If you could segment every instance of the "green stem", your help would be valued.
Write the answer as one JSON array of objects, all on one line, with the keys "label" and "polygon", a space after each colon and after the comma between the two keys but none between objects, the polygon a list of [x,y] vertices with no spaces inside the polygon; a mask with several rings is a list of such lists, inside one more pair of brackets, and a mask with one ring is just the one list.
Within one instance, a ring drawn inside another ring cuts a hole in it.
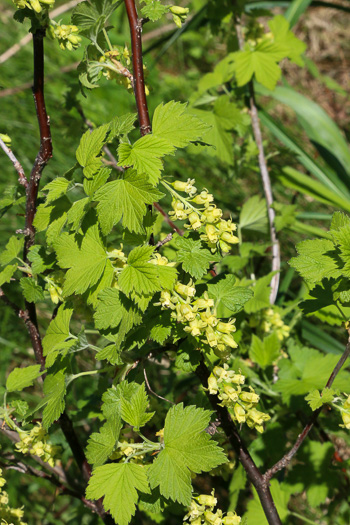
[{"label": "green stem", "polygon": [[81,372],[77,374],[74,374],[69,377],[67,381],[67,386],[74,380],[79,377],[84,376],[91,375],[95,375],[99,373],[103,373],[107,371],[110,371],[110,367],[106,367],[96,370],[89,371],[83,372]]},{"label": "green stem", "polygon": [[161,184],[174,196],[179,200],[186,206],[190,208],[197,213],[199,212],[200,214],[200,210],[191,205],[188,200],[183,197],[178,193],[167,183],[163,180],[161,180]]},{"label": "green stem", "polygon": [[289,515],[291,515],[297,517],[299,519],[300,519],[306,523],[313,525],[315,525],[315,522],[310,520],[295,512],[293,512],[289,511]]},{"label": "green stem", "polygon": [[111,44],[110,40],[108,36],[108,34],[105,28],[103,28],[103,33],[107,42],[110,52],[111,50],[112,52],[113,48]]},{"label": "green stem", "polygon": [[335,304],[337,308],[342,316],[345,322],[349,321],[348,320],[340,307],[338,301],[336,301]]}]

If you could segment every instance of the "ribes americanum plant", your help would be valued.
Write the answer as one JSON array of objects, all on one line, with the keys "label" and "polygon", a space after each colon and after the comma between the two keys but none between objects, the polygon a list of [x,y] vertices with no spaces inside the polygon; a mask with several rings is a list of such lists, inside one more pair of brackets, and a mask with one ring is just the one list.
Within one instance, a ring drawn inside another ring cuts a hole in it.
[{"label": "ribes americanum plant", "polygon": [[[222,17],[235,37],[235,48],[209,73],[202,77],[188,104],[172,100],[158,104],[150,117],[147,97],[152,97],[146,84],[142,47],[142,25],[170,15],[181,33],[190,9],[151,0],[115,2],[109,0],[83,1],[74,8],[71,25],[50,20],[51,0],[16,0],[16,21],[30,20],[34,48],[34,96],[40,134],[40,147],[29,177],[11,148],[11,137],[1,134],[0,145],[18,174],[18,187],[1,201],[1,215],[25,209],[22,228],[11,235],[1,253],[0,294],[4,307],[11,309],[28,332],[36,362],[8,372],[1,411],[1,430],[13,448],[1,460],[0,516],[3,523],[34,523],[29,500],[25,508],[14,508],[4,486],[11,468],[54,485],[58,493],[80,502],[77,513],[91,512],[90,523],[183,523],[215,525],[300,523],[322,518],[317,509],[328,500],[329,513],[348,516],[341,494],[348,489],[344,469],[331,470],[332,488],[319,475],[319,469],[306,475],[289,465],[322,413],[332,408],[333,427],[350,429],[349,373],[340,371],[350,352],[349,342],[340,358],[302,346],[293,330],[301,311],[306,315],[320,311],[324,321],[336,311],[347,322],[350,220],[344,213],[335,212],[330,231],[321,239],[301,241],[290,265],[302,275],[308,288],[299,299],[275,306],[279,291],[280,245],[277,235],[294,213],[293,207],[282,211],[273,200],[253,81],[273,91],[281,75],[280,61],[287,58],[302,67],[305,45],[292,33],[288,19],[281,15],[270,18],[267,27],[225,2],[210,2],[207,7],[209,16],[219,3]],[[76,164],[40,188],[43,170],[53,155],[50,124],[44,97],[44,38],[56,39],[61,49],[69,53],[86,44],[83,60],[78,67],[80,89],[93,105],[96,87],[107,80],[118,90],[133,92],[137,112],[118,115],[96,127],[85,116],[75,92],[72,99],[87,128],[76,147]],[[184,148],[218,158],[230,164],[235,138],[245,152],[241,162],[257,157],[265,201],[254,195],[242,208],[238,222],[216,202],[216,196],[185,173],[175,177],[163,162]],[[131,39],[131,45],[113,46],[111,18],[115,10],[126,9]],[[303,446],[316,465],[329,459],[330,444],[313,438]],[[262,223],[270,239],[261,245],[258,232],[251,243],[244,238],[246,225],[255,221]],[[88,380],[93,387],[88,399],[76,398],[79,386]],[[256,279],[253,258],[259,256],[267,272]],[[293,406],[292,395],[307,397]],[[296,497],[306,493],[308,507]],[[214,27],[221,18],[216,14],[211,21]],[[291,418],[293,409],[303,415]],[[69,522],[83,522],[77,516]]]}]

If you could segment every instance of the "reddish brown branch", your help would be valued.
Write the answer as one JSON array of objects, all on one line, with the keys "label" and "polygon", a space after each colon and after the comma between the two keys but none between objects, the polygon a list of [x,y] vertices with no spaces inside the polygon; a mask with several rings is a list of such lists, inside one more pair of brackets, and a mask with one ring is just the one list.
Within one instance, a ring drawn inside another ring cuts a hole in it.
[{"label": "reddish brown branch", "polygon": [[[208,398],[232,447],[235,451],[248,476],[249,479],[255,488],[257,492],[267,520],[270,525],[281,525],[281,521],[271,494],[268,480],[265,479],[251,457],[247,448],[229,414],[228,410],[224,407],[220,406],[218,396],[212,395],[207,391]],[[196,370],[196,374],[205,388],[208,386],[208,380],[210,373],[203,360]]]},{"label": "reddish brown branch", "polygon": [[39,28],[33,35],[34,67],[34,79],[33,92],[40,133],[40,148],[31,171],[29,183],[27,189],[26,214],[26,229],[25,256],[29,249],[34,244],[35,230],[33,224],[36,211],[37,196],[42,172],[52,155],[52,144],[49,118],[47,114],[44,96],[44,46],[43,41],[45,34],[45,30]]},{"label": "reddish brown branch", "polygon": [[168,215],[158,203],[154,202],[153,205],[163,216],[165,220],[174,231],[175,231],[181,236],[183,235],[183,231],[170,219]]},{"label": "reddish brown branch", "polygon": [[[307,423],[302,431],[299,435],[295,443],[289,451],[272,467],[265,472],[264,478],[267,482],[279,471],[287,467],[294,456],[297,452],[314,425],[323,407],[321,407],[314,411],[311,416],[308,423]],[[330,389],[337,375],[350,355],[350,330],[349,335],[348,342],[343,353],[331,374],[325,387]]]},{"label": "reddish brown branch", "polygon": [[26,177],[22,166],[13,153],[10,148],[9,149],[0,137],[0,146],[9,158],[13,164],[16,171],[18,175],[18,182],[26,188],[28,184],[27,178]]},{"label": "reddish brown branch", "polygon": [[143,68],[142,45],[142,40],[141,36],[142,30],[142,20],[138,18],[134,0],[125,0],[125,4],[130,27],[132,51],[133,73],[133,86],[136,102],[141,134],[143,136],[151,132],[151,126],[148,109],[145,88]]}]

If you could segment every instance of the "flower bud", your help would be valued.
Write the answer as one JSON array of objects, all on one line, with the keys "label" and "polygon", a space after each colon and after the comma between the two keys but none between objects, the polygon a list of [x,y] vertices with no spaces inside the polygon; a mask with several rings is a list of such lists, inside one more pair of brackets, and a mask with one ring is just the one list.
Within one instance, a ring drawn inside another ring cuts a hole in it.
[{"label": "flower bud", "polygon": [[261,397],[257,394],[253,392],[242,392],[240,395],[240,399],[245,403],[251,404],[256,404],[259,402],[260,398]]},{"label": "flower bud", "polygon": [[226,243],[230,244],[234,244],[239,243],[239,240],[237,236],[235,236],[228,232],[223,232],[220,238],[220,239]]},{"label": "flower bud", "polygon": [[208,379],[208,385],[209,393],[212,394],[217,394],[218,390],[218,386],[216,378],[211,374]]},{"label": "flower bud", "polygon": [[241,522],[241,516],[240,518],[237,514],[230,511],[223,519],[223,525],[239,525]]},{"label": "flower bud", "polygon": [[223,334],[220,339],[220,342],[232,348],[237,348],[238,345],[237,344],[234,340],[232,336],[228,334]]},{"label": "flower bud", "polygon": [[196,212],[191,212],[188,217],[188,219],[192,228],[192,229],[196,230],[200,228],[202,225],[199,216]]},{"label": "flower bud", "polygon": [[196,292],[196,291],[195,287],[191,286],[192,282],[191,280],[189,284],[190,285],[185,285],[179,282],[175,284],[175,288],[176,292],[177,292],[184,297],[194,297]]},{"label": "flower bud", "polygon": [[234,415],[238,423],[244,423],[246,420],[246,413],[243,407],[237,403],[234,406]]},{"label": "flower bud", "polygon": [[200,505],[204,505],[209,507],[213,507],[216,506],[217,502],[217,498],[216,498],[212,495],[207,495],[201,494],[197,499]]},{"label": "flower bud", "polygon": [[172,14],[181,15],[187,15],[189,12],[189,8],[186,8],[178,6],[172,6],[170,7],[170,11]]}]

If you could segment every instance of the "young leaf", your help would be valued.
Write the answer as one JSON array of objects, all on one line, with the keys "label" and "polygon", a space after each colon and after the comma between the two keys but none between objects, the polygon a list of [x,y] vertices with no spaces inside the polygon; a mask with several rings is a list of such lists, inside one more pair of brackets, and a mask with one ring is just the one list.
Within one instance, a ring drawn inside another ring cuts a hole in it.
[{"label": "young leaf", "polygon": [[46,405],[43,411],[42,423],[45,429],[48,429],[54,421],[58,419],[62,413],[65,407],[65,403],[64,398],[66,391],[65,371],[62,369],[54,373],[47,375],[44,381],[43,388]]},{"label": "young leaf", "polygon": [[153,185],[156,185],[160,177],[161,170],[163,169],[163,165],[160,159],[165,155],[174,153],[175,148],[169,144],[166,140],[157,137],[153,134],[148,134],[139,139],[132,145],[125,143],[121,143],[118,148],[118,166],[133,166],[136,171],[139,175],[146,174]]},{"label": "young leaf", "polygon": [[308,403],[311,409],[314,411],[316,410],[325,404],[330,403],[332,402],[335,394],[335,390],[328,388],[324,388],[322,391],[322,396],[319,391],[320,390],[314,390],[309,393],[305,398],[305,399]]},{"label": "young leaf", "polygon": [[176,241],[176,246],[180,249],[177,253],[177,260],[182,263],[183,269],[199,280],[208,270],[211,262],[217,258],[212,255],[210,251],[202,248],[202,244],[200,240],[194,240],[190,238],[178,237]]},{"label": "young leaf", "polygon": [[122,398],[121,403],[121,415],[124,421],[128,423],[134,427],[136,431],[137,431],[149,421],[153,416],[154,412],[150,413],[146,413],[147,408],[149,403],[148,397],[145,390],[144,382],[142,385],[139,385],[137,390],[134,394],[129,400]]},{"label": "young leaf", "polygon": [[[120,291],[114,288],[106,288],[99,293],[98,300],[94,317],[96,327],[100,330],[110,330],[117,333],[117,341],[118,345],[124,338],[126,334],[130,331],[132,327],[139,324],[142,319],[141,313],[132,301],[128,298]],[[101,358],[100,353],[98,358]],[[113,330],[117,328],[119,330]]]},{"label": "young leaf", "polygon": [[23,389],[33,385],[34,380],[41,376],[40,365],[31,365],[24,368],[15,368],[9,375],[6,382],[6,388],[8,392],[19,391],[23,390]]},{"label": "young leaf", "polygon": [[151,489],[158,486],[162,495],[187,506],[191,503],[191,471],[195,473],[206,472],[228,461],[223,451],[205,430],[209,423],[211,412],[192,406],[184,408],[182,402],[170,409],[166,417],[164,429],[164,447],[158,455],[149,470],[149,477]]},{"label": "young leaf", "polygon": [[12,236],[9,240],[4,251],[0,255],[0,265],[6,265],[12,262],[20,253],[23,249],[24,243],[24,238],[19,238]]},{"label": "young leaf", "polygon": [[106,124],[95,129],[91,133],[89,130],[85,132],[80,141],[79,147],[76,152],[76,157],[79,163],[83,168],[84,175],[88,178],[91,178],[101,166],[101,158],[98,156],[105,142],[107,132],[109,128],[109,124]]},{"label": "young leaf", "polygon": [[208,284],[208,293],[210,298],[214,299],[216,307],[218,308],[222,305],[232,314],[238,313],[244,306],[254,295],[251,289],[244,287],[235,286],[236,278],[232,275],[228,275],[223,279],[222,279],[216,284]]},{"label": "young leaf", "polygon": [[160,290],[161,288],[158,275],[159,275],[157,265],[150,263],[149,260],[154,250],[151,246],[146,245],[134,248],[128,256],[127,265],[120,274],[118,282],[121,290],[128,295],[134,290],[139,294],[150,294]]},{"label": "young leaf", "polygon": [[281,344],[275,332],[266,337],[262,340],[253,334],[252,337],[252,342],[250,350],[249,355],[253,362],[257,363],[260,367],[264,369],[269,366],[280,356],[280,352]]},{"label": "young leaf", "polygon": [[254,296],[249,299],[244,306],[245,311],[249,314],[254,313],[262,309],[270,306],[270,299],[269,301],[271,279],[276,272],[270,272],[270,273],[261,278],[256,281],[252,290],[254,295]]},{"label": "young leaf", "polygon": [[128,525],[132,517],[135,513],[136,504],[139,497],[137,491],[145,493],[150,493],[146,472],[142,465],[138,465],[134,463],[114,463],[97,467],[93,472],[88,484],[86,491],[86,497],[91,500],[104,497],[103,504],[106,511],[110,511],[112,516],[118,525]]},{"label": "young leaf", "polygon": [[64,342],[69,336],[69,328],[70,320],[74,309],[66,307],[66,304],[62,304],[59,308],[56,316],[50,323],[45,336],[42,341],[43,347],[43,355],[46,356],[55,351],[55,348],[60,344]]},{"label": "young leaf", "polygon": [[129,134],[134,128],[134,123],[138,115],[128,113],[130,114],[123,115],[119,117],[115,117],[110,123],[110,132],[108,138],[108,142],[112,141],[116,137],[118,137]]},{"label": "young leaf", "polygon": [[111,231],[112,227],[122,219],[123,227],[128,229],[137,233],[143,233],[144,229],[142,224],[143,218],[146,214],[148,205],[160,199],[165,195],[153,188],[144,176],[137,175],[134,170],[127,170],[123,178],[106,184],[95,193],[94,200],[98,201],[97,208],[98,218],[103,234],[106,235]]},{"label": "young leaf", "polygon": [[43,289],[35,281],[32,277],[24,277],[20,279],[20,285],[22,289],[24,297],[26,301],[35,303],[44,300],[44,296]]},{"label": "young leaf", "polygon": [[67,296],[76,293],[82,293],[97,283],[101,278],[105,272],[111,268],[111,264],[107,257],[106,251],[102,243],[97,225],[93,225],[87,231],[83,239],[80,250],[74,240],[74,236],[65,235],[61,235],[55,243],[55,249],[57,253],[59,265],[63,268],[70,268],[67,273],[63,289],[63,293]]},{"label": "young leaf", "polygon": [[160,104],[155,110],[152,121],[152,134],[162,139],[174,148],[183,148],[192,142],[200,140],[204,132],[208,130],[208,125],[188,111],[186,105],[179,102],[171,101],[164,105]]},{"label": "young leaf", "polygon": [[53,201],[57,199],[66,193],[71,185],[73,184],[68,180],[63,177],[58,177],[52,181],[45,186],[41,191],[47,191],[48,193],[46,197],[46,205]]},{"label": "young leaf", "polygon": [[31,268],[35,275],[36,274],[43,273],[44,271],[53,267],[55,263],[55,253],[47,254],[44,247],[39,245],[35,245],[30,248],[27,257],[31,264]]},{"label": "young leaf", "polygon": [[83,184],[84,188],[84,191],[88,197],[92,197],[94,193],[104,185],[107,181],[110,175],[112,170],[104,167],[94,175],[93,179],[84,178]]},{"label": "young leaf", "polygon": [[163,5],[160,0],[143,0],[143,2],[147,4],[141,9],[141,12],[144,17],[148,18],[152,21],[156,21],[158,20],[165,14],[169,11],[169,6]]},{"label": "young leaf", "polygon": [[119,436],[122,424],[119,414],[116,414],[112,417],[103,425],[98,433],[92,433],[89,438],[86,450],[86,456],[87,460],[94,468],[103,465],[112,453],[118,441]]},{"label": "young leaf", "polygon": [[16,264],[12,264],[14,265],[7,265],[0,273],[0,286],[1,286],[6,283],[9,283],[14,274],[17,269],[18,265]]},{"label": "young leaf", "polygon": [[340,276],[342,272],[338,269],[338,265],[334,256],[335,254],[335,248],[332,241],[323,239],[318,239],[314,240],[306,240],[297,244],[296,248],[299,255],[293,258],[288,263],[299,272],[304,279],[311,283],[316,283],[320,281],[324,278],[336,278]]}]

